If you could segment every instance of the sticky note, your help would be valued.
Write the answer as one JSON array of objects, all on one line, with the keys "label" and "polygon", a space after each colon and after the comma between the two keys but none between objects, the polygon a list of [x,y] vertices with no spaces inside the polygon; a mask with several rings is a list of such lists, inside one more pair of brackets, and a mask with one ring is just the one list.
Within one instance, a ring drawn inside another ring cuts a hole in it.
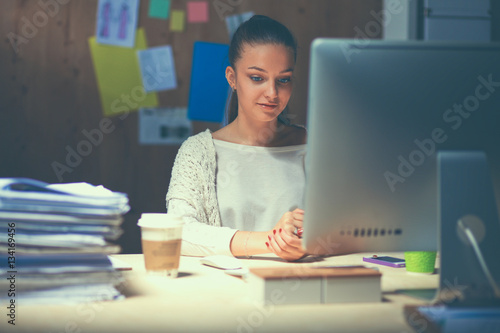
[{"label": "sticky note", "polygon": [[190,23],[201,23],[208,22],[209,18],[209,14],[208,5],[207,1],[191,1],[187,3],[188,21]]},{"label": "sticky note", "polygon": [[137,110],[141,107],[152,107],[158,105],[158,99],[156,93],[146,93],[143,86],[136,52],[147,48],[144,28],[137,29],[135,44],[135,48],[127,48],[104,45],[97,43],[96,37],[89,38],[89,45],[96,77],[98,89],[100,96],[102,109],[105,116],[111,116]]},{"label": "sticky note", "polygon": [[170,10],[170,0],[149,0],[149,10],[148,14],[150,18],[168,19]]},{"label": "sticky note", "polygon": [[96,39],[98,43],[132,48],[134,45],[138,18],[139,0],[99,0],[98,4],[96,24]]},{"label": "sticky note", "polygon": [[228,96],[229,88],[225,75],[225,70],[228,65],[228,56],[229,45],[197,41],[194,44],[192,68],[189,99],[188,106],[188,118],[192,120],[215,122],[221,123],[224,117],[226,101]]},{"label": "sticky note", "polygon": [[174,63],[172,47],[168,45],[166,46],[161,46],[152,48],[145,50],[141,50],[137,52],[145,92],[169,90],[177,88],[175,67]]},{"label": "sticky note", "polygon": [[172,31],[176,31],[180,32],[184,31],[185,23],[185,11],[179,10],[172,10],[171,14],[170,23],[170,30]]}]

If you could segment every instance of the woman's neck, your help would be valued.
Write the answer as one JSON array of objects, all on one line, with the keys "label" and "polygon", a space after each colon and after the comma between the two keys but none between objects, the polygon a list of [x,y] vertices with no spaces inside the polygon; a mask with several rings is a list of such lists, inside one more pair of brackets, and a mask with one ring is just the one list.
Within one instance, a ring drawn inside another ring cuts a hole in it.
[{"label": "woman's neck", "polygon": [[234,138],[241,144],[255,146],[272,146],[276,138],[278,123],[276,119],[271,122],[258,122],[247,119],[243,115],[238,115],[236,119],[232,122]]}]

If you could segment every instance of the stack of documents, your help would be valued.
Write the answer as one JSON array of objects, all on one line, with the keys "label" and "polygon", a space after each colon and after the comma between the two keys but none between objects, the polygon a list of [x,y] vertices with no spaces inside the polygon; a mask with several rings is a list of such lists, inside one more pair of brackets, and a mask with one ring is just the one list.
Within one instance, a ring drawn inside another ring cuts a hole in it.
[{"label": "stack of documents", "polygon": [[107,254],[119,253],[121,247],[109,242],[117,239],[122,233],[121,224],[125,213],[130,209],[127,194],[113,192],[101,186],[94,186],[86,183],[50,184],[30,179],[20,178],[0,178],[0,290],[13,290],[0,296],[0,301],[7,296],[11,303],[13,299],[28,299],[32,302],[51,303],[61,303],[115,299],[123,297],[115,286],[123,281],[121,275],[114,270]]}]

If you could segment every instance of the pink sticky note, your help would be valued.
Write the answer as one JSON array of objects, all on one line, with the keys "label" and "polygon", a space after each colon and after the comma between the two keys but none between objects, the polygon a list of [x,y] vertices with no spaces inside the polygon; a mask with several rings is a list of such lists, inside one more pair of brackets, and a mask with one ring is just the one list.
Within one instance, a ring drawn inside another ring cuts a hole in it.
[{"label": "pink sticky note", "polygon": [[206,1],[191,1],[187,3],[188,21],[190,23],[199,23],[208,22],[209,18],[208,2]]}]

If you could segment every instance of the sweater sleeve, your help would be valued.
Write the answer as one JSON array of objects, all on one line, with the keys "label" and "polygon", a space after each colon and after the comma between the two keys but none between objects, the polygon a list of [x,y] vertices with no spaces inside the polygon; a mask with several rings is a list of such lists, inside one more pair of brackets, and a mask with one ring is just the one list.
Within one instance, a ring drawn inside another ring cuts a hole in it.
[{"label": "sweater sleeve", "polygon": [[182,144],[176,156],[172,170],[168,191],[166,197],[167,212],[170,199],[180,199],[193,209],[194,218],[200,222],[208,223],[206,215],[203,208],[203,168],[201,164],[202,156],[197,156],[198,148],[194,137],[190,137]]},{"label": "sweater sleeve", "polygon": [[181,251],[183,255],[203,256],[211,254],[224,254],[231,255],[230,248],[230,242],[236,230],[220,227],[220,218],[218,214],[218,206],[216,201],[213,175],[215,167],[210,164],[210,157],[215,160],[215,156],[209,156],[210,152],[207,152],[206,143],[203,139],[202,135],[191,137],[182,144],[176,157],[173,168],[166,200],[167,212],[182,216],[185,222],[183,233],[183,239]]},{"label": "sweater sleeve", "polygon": [[225,227],[217,227],[198,222],[196,218],[196,213],[193,207],[189,205],[186,201],[178,199],[171,199],[168,204],[168,211],[174,214],[183,216],[184,222],[181,252],[182,255],[195,256],[204,256],[216,254],[232,255],[230,248],[230,243],[232,238],[237,230]]}]

